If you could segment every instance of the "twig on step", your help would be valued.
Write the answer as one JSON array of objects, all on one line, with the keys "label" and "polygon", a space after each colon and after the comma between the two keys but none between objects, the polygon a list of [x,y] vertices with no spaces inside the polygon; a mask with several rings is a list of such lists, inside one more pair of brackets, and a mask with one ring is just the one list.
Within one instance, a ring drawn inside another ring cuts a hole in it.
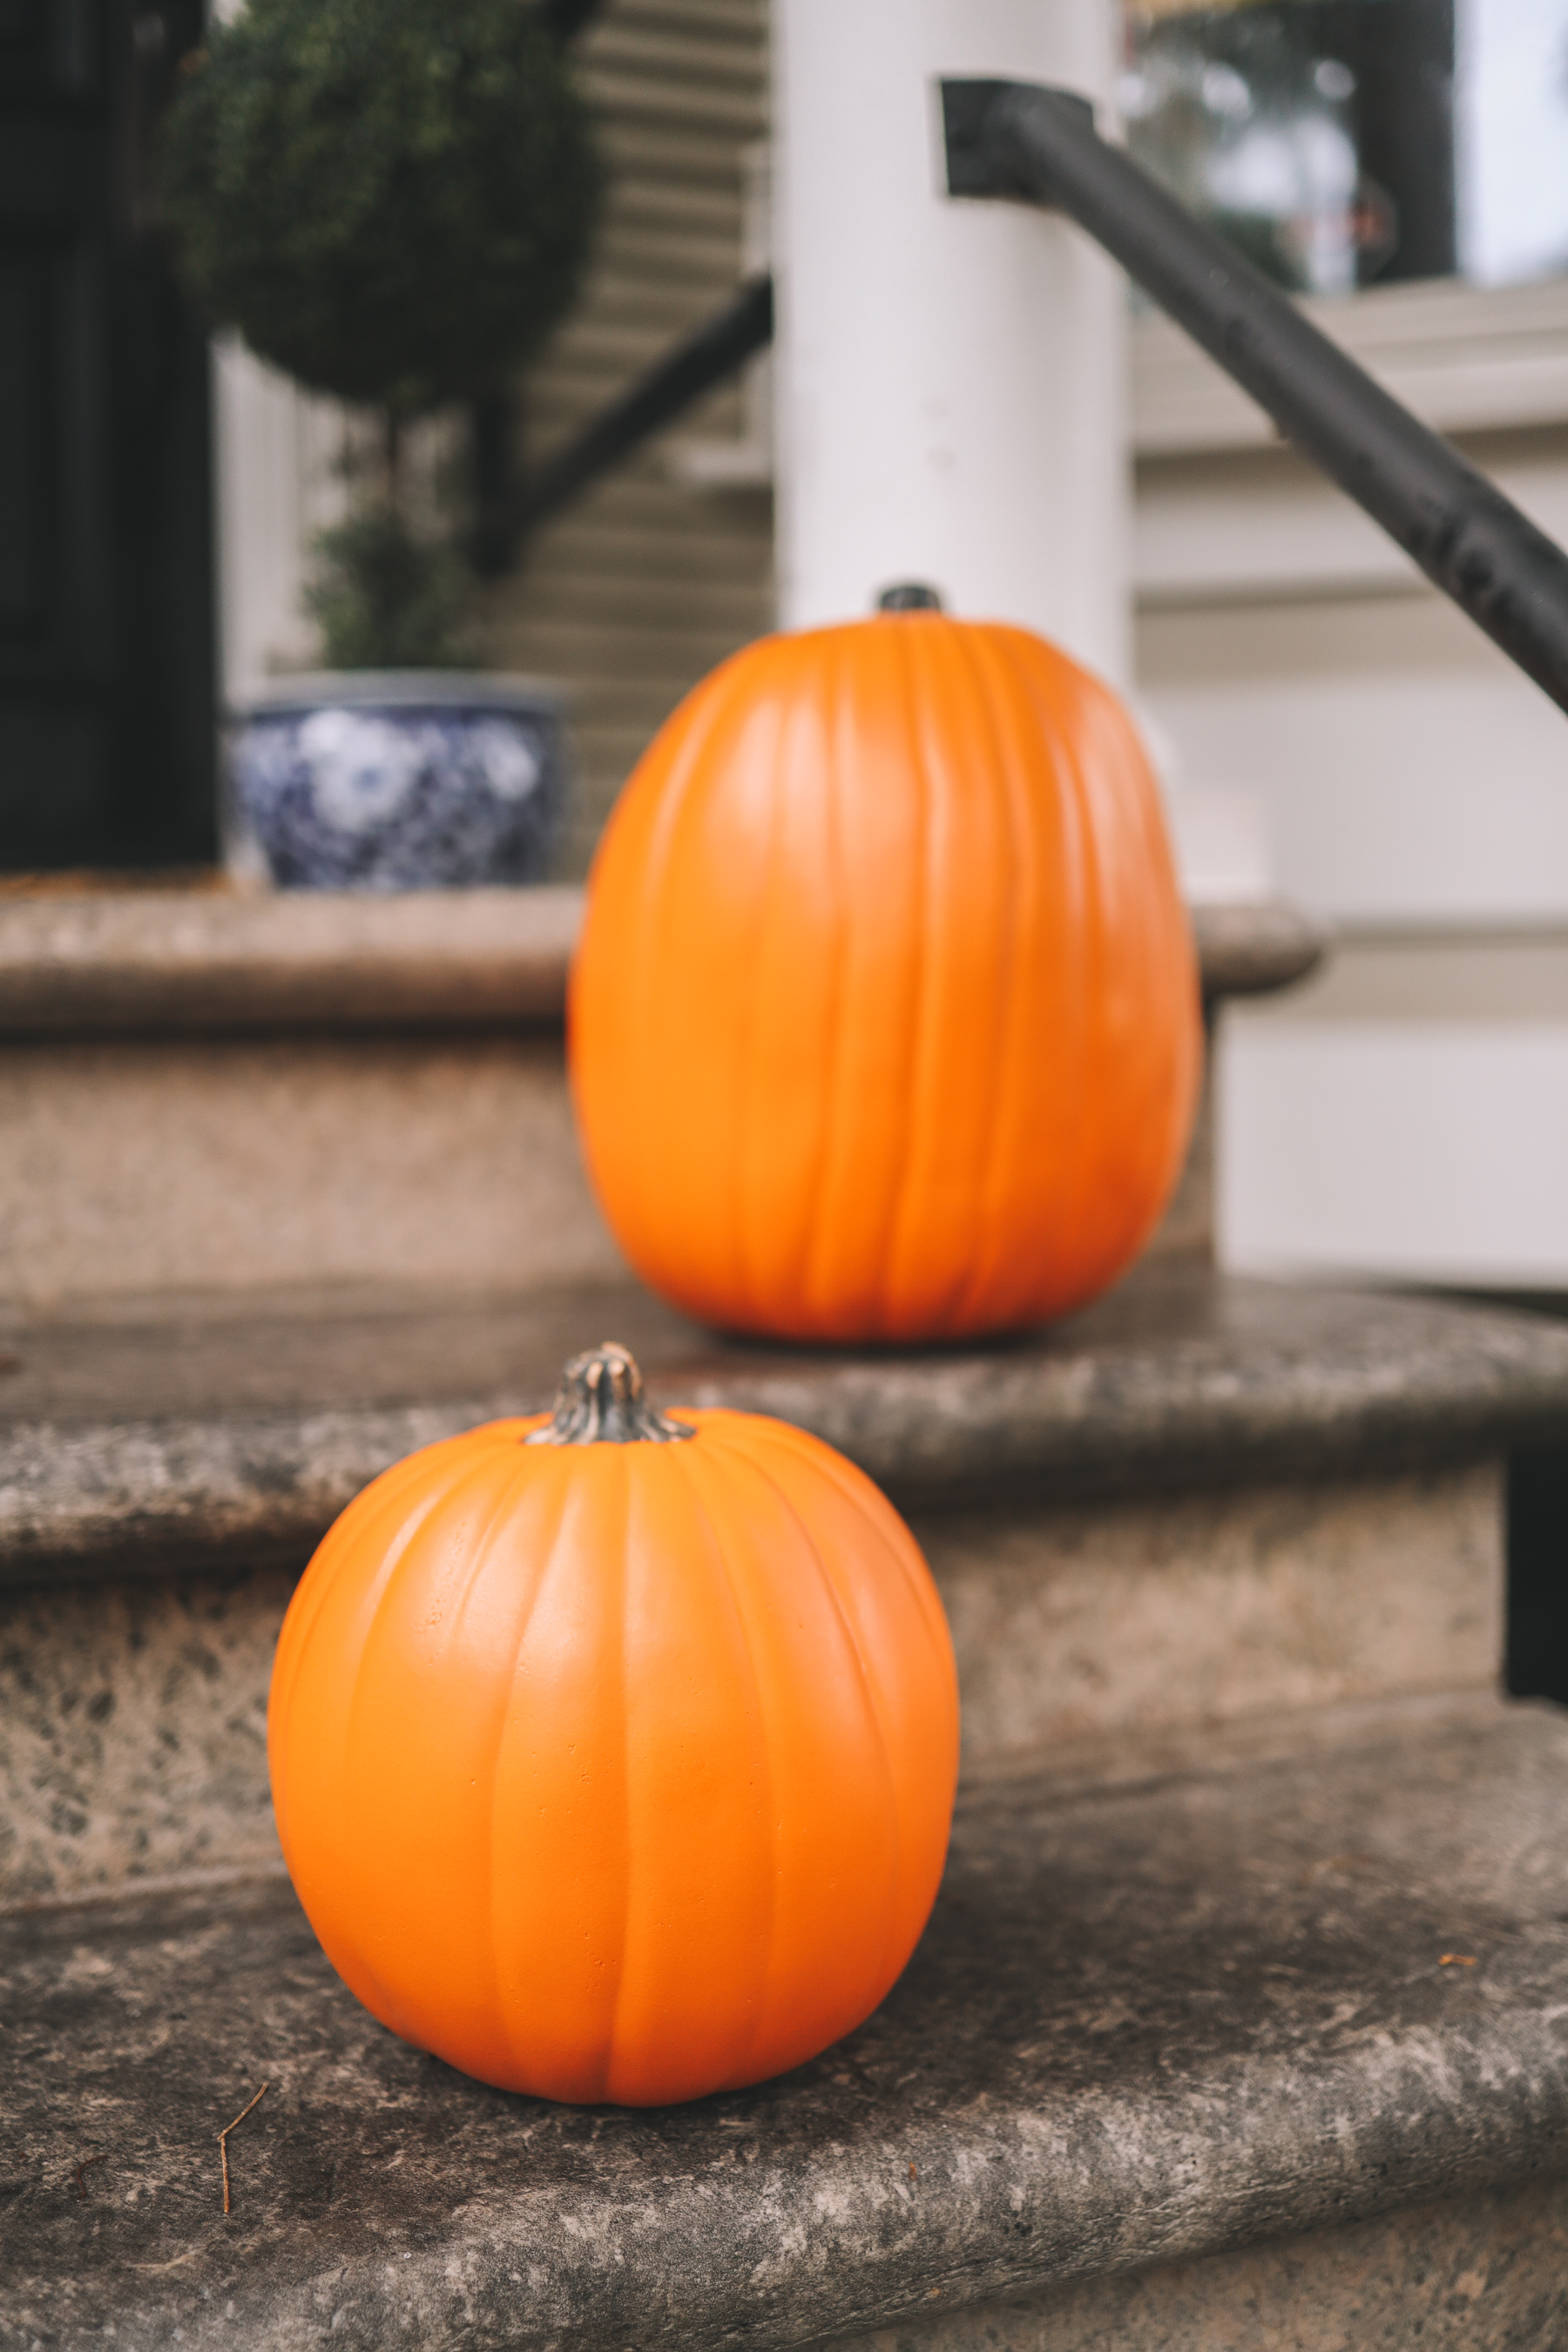
[{"label": "twig on step", "polygon": [[222,2159],[223,2210],[226,2217],[230,2211],[230,2181],[226,2142],[229,2135],[252,2111],[268,2088],[268,2084],[265,2082],[247,2104],[218,2137]]}]

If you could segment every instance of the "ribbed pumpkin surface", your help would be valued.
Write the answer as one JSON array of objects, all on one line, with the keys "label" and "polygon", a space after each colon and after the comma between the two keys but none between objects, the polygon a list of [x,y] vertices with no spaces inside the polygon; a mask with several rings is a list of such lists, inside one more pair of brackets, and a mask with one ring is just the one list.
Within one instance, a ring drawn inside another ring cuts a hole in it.
[{"label": "ribbed pumpkin surface", "polygon": [[287,1614],[274,1671],[268,1738],[279,1835],[296,1889],[331,1960],[362,2001],[397,2033],[491,2084],[562,2099],[649,2105],[753,2082],[800,2063],[857,2024],[890,1988],[917,1940],[934,1898],[946,1849],[958,1757],[956,1685],[946,1621],[921,1554],[899,1517],[859,1472],[814,1438],[762,1417],[716,1412],[683,1414],[700,1433],[686,1444],[523,1447],[535,1421],[499,1422],[409,1457],[367,1487],[323,1540]]},{"label": "ribbed pumpkin surface", "polygon": [[1181,1168],[1202,1059],[1195,968],[1154,783],[1130,719],[1110,690],[1029,632],[913,611],[758,643],[710,675],[667,724],[627,783],[595,862],[571,996],[571,1077],[588,1170],[610,1226],[642,1277],[688,1312],[721,1325],[805,1339],[934,1339],[1025,1326],[1070,1310],[1115,1279],[1155,1224]]}]

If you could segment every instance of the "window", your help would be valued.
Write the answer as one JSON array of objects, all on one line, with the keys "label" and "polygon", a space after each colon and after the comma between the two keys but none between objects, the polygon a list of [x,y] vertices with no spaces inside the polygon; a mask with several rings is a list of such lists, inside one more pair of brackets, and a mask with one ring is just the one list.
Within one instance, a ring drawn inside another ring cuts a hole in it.
[{"label": "window", "polygon": [[1299,292],[1337,296],[1373,285],[1457,275],[1483,285],[1511,284],[1568,269],[1568,0],[1247,0],[1198,9],[1148,0],[1130,9],[1120,100],[1132,152],[1279,282]]}]

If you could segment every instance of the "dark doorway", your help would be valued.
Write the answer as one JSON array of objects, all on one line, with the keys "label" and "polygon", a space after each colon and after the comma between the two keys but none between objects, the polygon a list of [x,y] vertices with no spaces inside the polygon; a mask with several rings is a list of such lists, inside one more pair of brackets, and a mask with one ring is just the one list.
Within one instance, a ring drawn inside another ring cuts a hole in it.
[{"label": "dark doorway", "polygon": [[151,146],[158,110],[182,56],[202,37],[202,0],[0,0],[0,869],[165,866],[210,860],[216,848],[215,667],[208,357],[205,337],[178,297],[157,242],[150,190]]},{"label": "dark doorway", "polygon": [[1568,1701],[1568,1446],[1519,1453],[1510,1462],[1507,1495],[1508,1596],[1506,1686],[1511,1695]]}]

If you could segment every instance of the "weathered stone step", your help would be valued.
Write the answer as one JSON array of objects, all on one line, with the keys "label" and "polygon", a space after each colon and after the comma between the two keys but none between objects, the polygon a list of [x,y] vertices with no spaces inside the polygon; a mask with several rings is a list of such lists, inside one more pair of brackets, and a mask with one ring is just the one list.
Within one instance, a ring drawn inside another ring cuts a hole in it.
[{"label": "weathered stone step", "polygon": [[1045,1331],[975,1348],[829,1352],[727,1340],[680,1319],[633,1282],[475,1297],[400,1293],[109,1303],[102,1314],[0,1323],[0,1581],[303,1555],[360,1486],[404,1451],[486,1418],[547,1407],[566,1356],[608,1335],[635,1349],[655,1401],[765,1411],[810,1428],[855,1459],[908,1507],[1118,1498],[1462,1465],[1559,1438],[1568,1422],[1568,1325],[1417,1297],[1225,1277],[1202,1265],[1144,1266],[1089,1309]]},{"label": "weathered stone step", "polygon": [[814,1429],[859,1460],[903,1506],[930,1559],[954,1633],[969,1772],[1025,1751],[1405,1694],[1496,1688],[1503,1649],[1503,1455],[1568,1423],[1568,1328],[1419,1300],[1233,1281],[1150,1267],[1083,1316],[1036,1338],[985,1350],[835,1357],[729,1345],[680,1322],[633,1287],[328,1314],[205,1308],[18,1328],[11,1341],[17,1367],[0,1388],[0,1899],[68,1895],[158,1873],[276,1860],[262,1738],[273,1644],[295,1580],[328,1521],[374,1474],[415,1445],[500,1413],[543,1407],[567,1354],[609,1335],[634,1346],[660,1402],[729,1403],[777,1413]]},{"label": "weathered stone step", "polygon": [[[549,888],[384,897],[286,893],[258,898],[152,892],[0,904],[0,1307],[195,1286],[243,1290],[315,1280],[531,1286],[620,1278],[626,1270],[580,1171],[567,1097],[562,1029],[568,963],[583,910],[580,890]],[[1272,903],[1194,912],[1206,1001],[1279,988],[1310,970],[1323,951],[1320,936],[1292,909]],[[1158,1243],[1166,1251],[1205,1248],[1211,1219],[1206,1117]]]},{"label": "weathered stone step", "polygon": [[[556,2107],[481,2088],[384,2033],[338,1984],[280,1879],[244,1880],[10,1916],[0,1927],[6,2049],[5,2249],[0,2343],[19,2352],[233,2345],[285,2352],[321,2343],[612,2352],[847,2343],[929,2352],[1349,2346],[1556,2352],[1568,2336],[1568,1726],[1553,1710],[1474,1701],[1323,1713],[1290,1733],[1205,1740],[1117,1787],[1032,1773],[969,1788],[937,1912],[904,1979],[858,2034],[783,2081],[686,2108],[642,2114]],[[223,2216],[217,2135],[264,2081],[268,2094],[230,2142],[234,2210]]]}]

